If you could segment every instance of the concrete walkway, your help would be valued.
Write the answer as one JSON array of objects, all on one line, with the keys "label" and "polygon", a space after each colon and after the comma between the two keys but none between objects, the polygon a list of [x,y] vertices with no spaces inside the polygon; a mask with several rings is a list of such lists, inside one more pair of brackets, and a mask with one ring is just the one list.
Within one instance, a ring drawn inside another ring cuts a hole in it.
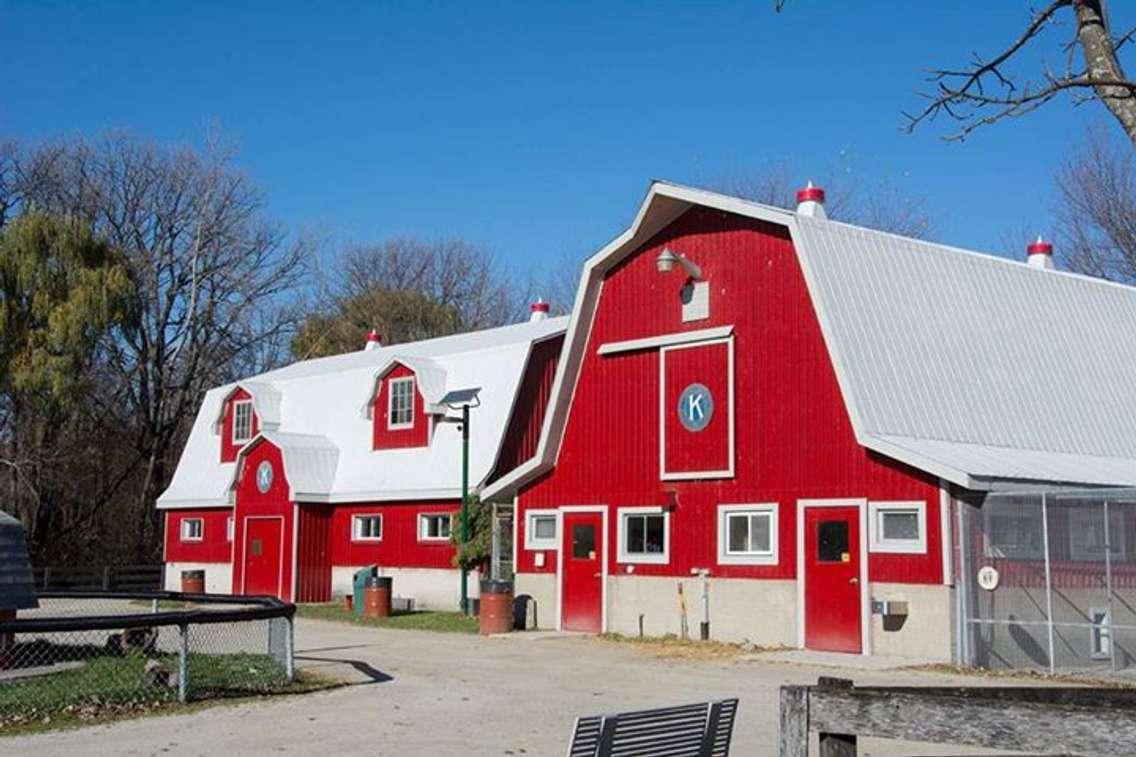
[{"label": "concrete walkway", "polygon": [[[311,755],[558,755],[564,752],[575,716],[735,696],[741,699],[734,741],[736,755],[776,755],[779,686],[785,683],[814,683],[818,675],[846,675],[858,683],[937,684],[978,681],[925,673],[837,668],[805,662],[727,658],[701,659],[656,658],[633,645],[559,635],[480,638],[463,635],[361,628],[303,619],[297,623],[297,656],[301,667],[344,678],[350,685],[337,690],[206,709],[194,714],[145,718],[103,726],[0,740],[0,753],[18,755]],[[862,755],[912,754],[910,745],[863,743]],[[918,747],[918,755],[963,754],[959,747]]]}]

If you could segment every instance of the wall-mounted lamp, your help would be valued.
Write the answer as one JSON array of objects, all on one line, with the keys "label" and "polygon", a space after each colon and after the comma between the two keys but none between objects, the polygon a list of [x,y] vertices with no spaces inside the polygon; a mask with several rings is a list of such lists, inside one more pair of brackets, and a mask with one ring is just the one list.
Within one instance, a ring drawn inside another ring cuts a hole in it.
[{"label": "wall-mounted lamp", "polygon": [[656,261],[657,268],[660,273],[665,274],[669,273],[674,270],[675,264],[678,263],[692,279],[702,279],[702,272],[699,266],[688,258],[680,253],[676,253],[668,248],[664,248],[661,253],[657,256]]}]

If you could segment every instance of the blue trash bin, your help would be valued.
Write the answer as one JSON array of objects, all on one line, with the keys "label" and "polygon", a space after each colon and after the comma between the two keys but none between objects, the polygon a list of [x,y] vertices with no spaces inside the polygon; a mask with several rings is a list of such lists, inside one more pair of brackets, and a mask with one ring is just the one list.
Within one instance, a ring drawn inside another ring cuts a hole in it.
[{"label": "blue trash bin", "polygon": [[367,581],[369,578],[378,576],[378,566],[374,565],[369,565],[357,571],[353,574],[353,611],[357,620],[363,618],[364,591]]}]

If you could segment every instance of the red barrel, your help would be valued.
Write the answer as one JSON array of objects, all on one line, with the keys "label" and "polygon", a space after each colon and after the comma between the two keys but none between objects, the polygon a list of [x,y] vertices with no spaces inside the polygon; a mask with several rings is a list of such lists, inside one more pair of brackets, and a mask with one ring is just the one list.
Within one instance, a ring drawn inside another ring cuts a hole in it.
[{"label": "red barrel", "polygon": [[181,572],[181,590],[183,593],[196,594],[201,594],[205,593],[205,570],[186,570]]},{"label": "red barrel", "polygon": [[389,617],[391,613],[392,577],[371,576],[367,579],[364,591],[364,597],[363,618],[380,618]]},{"label": "red barrel", "polygon": [[510,632],[513,628],[514,621],[513,602],[513,582],[505,581],[483,580],[480,584],[479,632],[484,635],[504,633]]}]

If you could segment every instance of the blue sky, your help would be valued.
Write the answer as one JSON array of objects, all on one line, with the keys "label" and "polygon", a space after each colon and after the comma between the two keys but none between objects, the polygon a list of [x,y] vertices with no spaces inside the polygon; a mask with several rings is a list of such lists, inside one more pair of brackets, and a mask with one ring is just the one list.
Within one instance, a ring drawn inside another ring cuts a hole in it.
[{"label": "blue sky", "polygon": [[[533,3],[41,3],[0,1],[0,136],[32,141],[121,127],[162,142],[197,141],[213,122],[239,146],[239,163],[267,193],[272,215],[292,229],[309,229],[334,240],[371,240],[394,234],[459,235],[489,246],[519,269],[535,269],[564,255],[589,253],[627,225],[651,177],[707,185],[778,162],[802,180],[843,170],[868,186],[887,183],[926,199],[938,240],[993,251],[1018,228],[1049,230],[1053,171],[1087,125],[1105,119],[1097,105],[1076,109],[1061,101],[1028,118],[988,128],[961,145],[941,142],[947,123],[905,135],[901,110],[917,108],[923,68],[963,63],[971,51],[993,52],[1019,32],[1027,14],[1025,2],[988,3],[981,11],[955,2],[794,1],[779,15],[770,0],[741,2]],[[1059,66],[1062,54],[1053,42],[1045,52]]]}]

